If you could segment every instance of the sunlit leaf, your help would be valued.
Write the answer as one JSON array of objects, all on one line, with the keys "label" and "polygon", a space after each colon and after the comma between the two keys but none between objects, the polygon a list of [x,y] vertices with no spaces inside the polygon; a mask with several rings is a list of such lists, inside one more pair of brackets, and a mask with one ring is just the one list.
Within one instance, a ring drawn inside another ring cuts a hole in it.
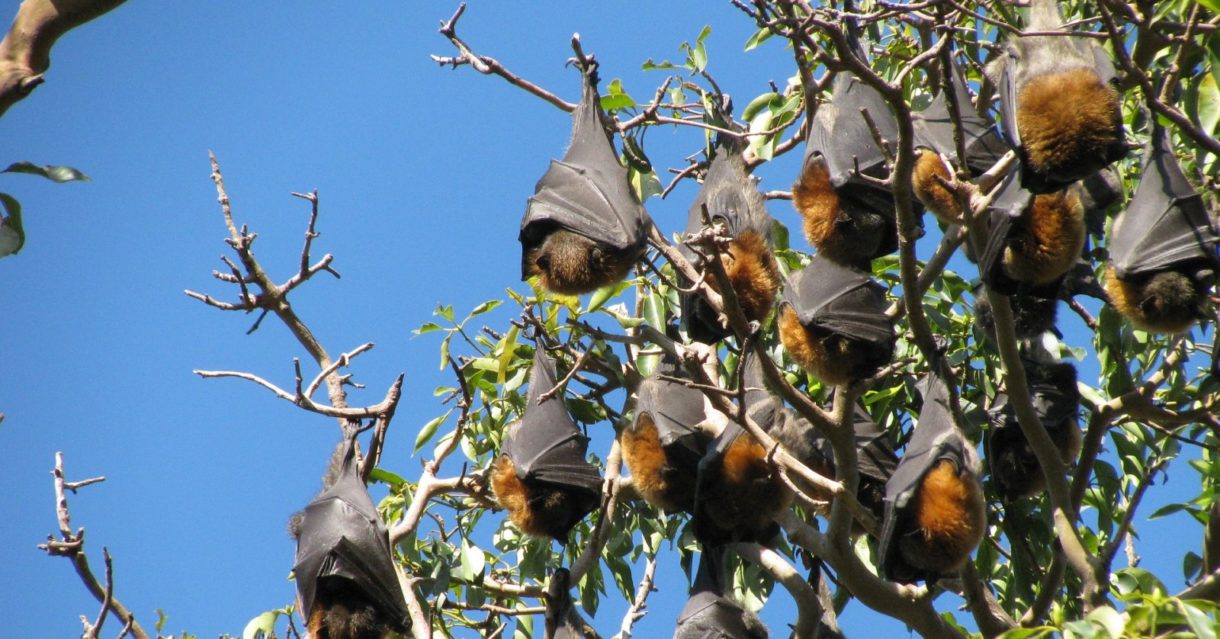
[{"label": "sunlit leaf", "polygon": [[40,176],[58,183],[74,181],[90,181],[89,177],[79,170],[69,166],[37,165],[30,162],[17,162],[7,167],[1,172],[8,173],[20,173]]}]

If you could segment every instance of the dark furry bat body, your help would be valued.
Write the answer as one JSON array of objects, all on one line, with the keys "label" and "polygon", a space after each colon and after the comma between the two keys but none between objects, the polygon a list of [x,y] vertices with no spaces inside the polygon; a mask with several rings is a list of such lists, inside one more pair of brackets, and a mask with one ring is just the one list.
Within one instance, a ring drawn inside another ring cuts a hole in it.
[{"label": "dark furry bat body", "polygon": [[591,62],[582,72],[582,98],[573,115],[572,139],[563,160],[553,160],[530,198],[520,227],[519,240],[522,246],[522,280],[537,274],[544,289],[561,294],[582,294],[621,280],[643,253],[649,218],[629,184],[627,169],[618,160],[598,97],[596,65]]},{"label": "dark furry bat body", "polygon": [[[1045,490],[1046,480],[1038,461],[1023,432],[1004,393],[998,393],[988,414],[992,427],[987,442],[988,463],[994,487],[1001,498],[1010,501],[1039,494]],[[1077,422],[1080,397],[1075,366],[1065,362],[1042,363],[1025,360],[1025,369],[1034,408],[1043,426],[1055,444],[1065,465],[1071,465],[1079,452],[1081,444],[1081,433]]]},{"label": "dark furry bat body", "polygon": [[872,375],[891,359],[896,336],[891,322],[884,314],[885,304],[883,290],[868,274],[815,255],[807,267],[791,276],[783,294],[779,321],[780,337],[787,352],[803,367],[826,384],[845,385]]},{"label": "dark furry bat body", "polygon": [[668,512],[693,511],[696,477],[699,463],[711,438],[696,426],[705,419],[704,399],[702,392],[679,383],[660,379],[660,375],[687,377],[675,360],[667,357],[652,375],[641,383],[637,391],[636,420],[619,434],[624,459],[631,472],[633,484],[647,502]]},{"label": "dark furry bat body", "polygon": [[724,546],[704,547],[695,581],[688,600],[678,618],[672,639],[768,639],[769,632],[758,616],[724,595],[723,576]]},{"label": "dark furry bat body", "polygon": [[[726,251],[721,252],[720,257],[744,315],[748,321],[761,322],[771,310],[780,282],[778,267],[771,246],[772,219],[766,210],[765,201],[748,171],[741,154],[743,144],[732,138],[723,135],[718,142],[702,186],[689,211],[686,233],[692,234],[704,229],[703,214],[704,206],[713,223],[723,223],[732,242]],[[695,294],[682,294],[682,311],[691,339],[711,344],[727,336],[728,332],[720,326],[717,316],[702,297]],[[694,253],[688,250],[687,255],[697,267],[705,267]],[[717,282],[709,273],[708,282],[714,289]]]},{"label": "dark furry bat body", "polygon": [[[987,70],[999,90],[1004,132],[1018,152],[1021,163],[1021,185],[1034,193],[1050,193],[1089,176],[1125,156],[1127,152],[1113,65],[1101,48],[1083,38],[1066,36],[1022,34],[1008,43],[1006,51]],[[1028,33],[1064,32],[1062,19],[1055,0],[1032,0]]]},{"label": "dark furry bat body", "polygon": [[1220,261],[1216,251],[1220,238],[1210,220],[1201,195],[1193,189],[1180,168],[1164,129],[1156,126],[1144,158],[1142,178],[1130,203],[1114,222],[1108,245],[1110,256],[1105,279],[1106,290],[1115,308],[1140,328],[1158,332],[1182,332],[1207,315],[1207,294],[1214,285]]},{"label": "dark furry bat body", "polygon": [[538,404],[538,397],[557,386],[554,362],[539,345],[535,357],[525,412],[520,422],[510,426],[491,476],[492,489],[499,503],[509,511],[510,518],[521,531],[534,536],[549,536],[564,544],[570,529],[597,506],[601,493],[602,481],[599,471],[586,458],[588,439],[580,431],[565,408],[561,394]]},{"label": "dark furry bat body", "polygon": [[[1036,338],[1049,331],[1057,331],[1055,324],[1059,300],[1058,293],[1058,286],[1033,287],[1020,284],[1008,298],[1013,317],[1016,337],[1020,340],[1024,340]],[[975,288],[975,325],[983,340],[994,353],[997,349],[994,332],[994,322],[990,300],[984,288],[980,285]]]},{"label": "dark furry bat body", "polygon": [[570,572],[564,568],[557,568],[548,580],[545,601],[545,630],[544,639],[598,639],[598,635],[575,610],[570,593]]},{"label": "dark furry bat body", "polygon": [[966,157],[959,159],[950,107],[942,90],[926,109],[914,115],[917,156],[912,175],[912,184],[915,196],[945,224],[962,223],[961,208],[954,195],[939,180],[952,180],[952,168],[946,161],[965,168],[971,176],[978,176],[993,166],[1009,149],[994,128],[994,123],[973,109],[973,101],[957,63],[950,63],[950,78],[961,125]]},{"label": "dark furry bat body", "polygon": [[294,571],[298,593],[298,609],[306,620],[309,635],[314,639],[380,639],[391,631],[406,635],[411,624],[394,566],[386,528],[375,508],[360,477],[355,452],[356,432],[354,428],[336,450],[324,480],[324,491],[290,522],[289,530],[298,543]]},{"label": "dark furry bat body", "polygon": [[986,524],[985,502],[979,477],[980,463],[975,449],[960,432],[949,406],[949,390],[934,372],[924,382],[924,401],[914,433],[893,475],[887,484],[886,509],[879,549],[881,574],[891,580],[906,583],[922,580],[932,582],[959,569],[982,539]]}]

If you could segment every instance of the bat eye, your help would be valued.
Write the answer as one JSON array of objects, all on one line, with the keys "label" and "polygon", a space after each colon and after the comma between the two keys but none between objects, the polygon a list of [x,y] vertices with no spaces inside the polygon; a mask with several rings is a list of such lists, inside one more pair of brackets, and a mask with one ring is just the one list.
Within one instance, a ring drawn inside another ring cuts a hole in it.
[{"label": "bat eye", "polygon": [[535,261],[536,266],[543,272],[549,272],[550,264],[550,256],[545,254],[538,257]]}]

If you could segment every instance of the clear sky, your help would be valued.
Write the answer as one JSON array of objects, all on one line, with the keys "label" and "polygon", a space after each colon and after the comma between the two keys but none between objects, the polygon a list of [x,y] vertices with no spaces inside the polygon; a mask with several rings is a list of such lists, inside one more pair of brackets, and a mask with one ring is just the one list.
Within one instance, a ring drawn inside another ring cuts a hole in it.
[{"label": "clear sky", "polygon": [[[210,309],[182,294],[187,287],[232,300],[233,291],[209,276],[228,248],[206,157],[210,148],[221,160],[236,217],[259,233],[255,252],[278,280],[294,270],[308,208],[288,193],[318,188],[323,206],[315,255],[332,252],[343,280],[321,276],[292,296],[294,307],[333,354],[375,341],[352,369],[369,390],[352,394],[352,403],[374,403],[399,371],[407,380],[382,465],[413,478],[419,471],[410,449],[418,427],[441,412],[431,390],[452,380],[436,369],[438,338],[410,336],[440,302],[462,312],[519,284],[518,224],[526,199],[550,158],[560,156],[569,133],[569,116],[496,78],[436,66],[427,55],[454,53],[436,28],[455,3],[334,3],[133,2],[65,37],[55,49],[47,83],[0,119],[4,165],[19,160],[76,166],[93,181],[58,186],[29,176],[0,175],[0,188],[24,204],[27,243],[20,255],[0,260],[0,497],[0,555],[8,578],[0,604],[6,637],[79,636],[79,615],[98,611],[66,560],[47,557],[34,547],[56,528],[50,471],[55,450],[64,450],[69,480],[105,474],[108,481],[71,496],[73,526],[83,526],[96,568],[106,545],[115,557],[116,593],[150,631],[161,608],[170,632],[239,633],[250,617],[292,601],[293,544],[285,532],[286,518],[311,498],[338,431],[333,420],[310,416],[245,381],[198,379],[194,368],[246,370],[291,387],[293,357],[307,357],[285,329],[271,318],[247,337],[253,317]],[[778,44],[741,53],[754,26],[727,3],[519,3],[475,1],[458,28],[472,47],[572,101],[578,96],[578,74],[563,66],[573,31],[600,60],[604,80],[620,78],[639,101],[647,100],[664,75],[639,70],[644,59],[679,58],[678,44],[711,24],[709,69],[741,107],[774,81],[783,86],[793,63]],[[686,595],[675,554],[666,554],[649,611],[636,636],[666,636]],[[700,130],[656,129],[647,137],[653,163],[676,167],[703,143]],[[666,232],[681,229],[695,185],[686,185],[648,209]],[[896,636],[906,630],[852,604],[844,628]],[[763,189],[787,189],[799,158],[789,156],[762,169]],[[782,591],[765,617],[779,637],[793,609]],[[595,623],[607,637],[619,626],[624,603],[606,603]],[[771,202],[772,214],[791,227],[796,217],[787,202]],[[7,19],[19,3],[9,0],[0,11]],[[488,324],[503,326],[508,316],[493,313]]]}]

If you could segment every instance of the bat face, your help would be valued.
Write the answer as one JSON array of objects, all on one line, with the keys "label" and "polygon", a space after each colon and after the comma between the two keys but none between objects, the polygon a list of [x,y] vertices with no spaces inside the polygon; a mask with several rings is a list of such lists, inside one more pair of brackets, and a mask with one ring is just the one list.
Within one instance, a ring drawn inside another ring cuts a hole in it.
[{"label": "bat face", "polygon": [[[1008,297],[1013,316],[1015,333],[1018,339],[1028,339],[1035,338],[1049,331],[1054,331],[1058,305],[1058,300],[1056,286],[1044,291],[1035,287],[1018,286],[1016,291]],[[983,338],[991,348],[995,349],[994,322],[990,301],[984,288],[980,286],[975,291],[975,325]]]},{"label": "bat face", "polygon": [[1206,315],[1208,291],[1213,287],[1220,258],[1216,252],[1220,237],[1212,225],[1200,194],[1193,189],[1178,164],[1165,131],[1159,127],[1154,130],[1143,164],[1143,176],[1129,205],[1115,220],[1108,245],[1110,257],[1105,280],[1106,289],[1115,307],[1139,327],[1156,332],[1182,332]]},{"label": "bat face", "polygon": [[355,459],[355,437],[354,432],[338,454],[341,460],[332,484],[308,506],[294,528],[298,542],[294,569],[301,612],[315,636],[328,636],[333,638],[382,637],[389,629],[405,634],[411,625],[393,563],[386,528],[376,511],[361,479]]},{"label": "bat face", "polygon": [[815,255],[807,267],[793,276],[785,290],[779,324],[781,340],[789,354],[805,368],[827,384],[844,385],[871,375],[891,359],[895,337],[892,324],[884,315],[884,296],[880,287],[866,274]]},{"label": "bat face", "polygon": [[[742,310],[748,321],[762,322],[772,307],[780,282],[778,267],[771,249],[771,228],[774,222],[766,210],[764,200],[747,170],[741,156],[741,144],[727,137],[718,143],[702,187],[689,211],[686,233],[692,234],[704,229],[703,209],[714,222],[724,224],[732,241],[727,251],[721,253],[720,257]],[[683,313],[692,339],[713,344],[729,334],[719,324],[717,316],[699,295],[684,294],[682,298]],[[701,261],[691,250],[688,255],[696,265],[702,267]],[[719,290],[715,278],[708,280],[714,290]]]},{"label": "bat face", "polygon": [[596,89],[596,72],[591,69],[584,72],[582,99],[574,113],[572,139],[563,160],[555,160],[536,186],[535,194],[529,198],[519,234],[522,250],[522,279],[538,274],[543,287],[558,293],[575,294],[587,292],[622,279],[643,252],[649,218],[630,187],[626,168],[620,164],[608,132]]},{"label": "bat face", "polygon": [[925,384],[924,402],[914,434],[886,487],[886,509],[880,545],[881,571],[888,579],[906,583],[922,580],[932,582],[960,568],[981,540],[986,526],[985,505],[979,474],[979,460],[973,446],[963,437],[954,420],[948,404],[949,391],[938,377],[931,374]]},{"label": "bat face", "polygon": [[586,460],[587,438],[581,433],[564,406],[561,393],[540,403],[538,398],[557,386],[554,361],[538,346],[532,372],[526,410],[520,422],[511,425],[492,475],[492,488],[501,504],[509,511],[510,517],[524,532],[537,536],[550,536],[563,543],[570,528],[596,507],[600,497],[602,481],[598,469]]},{"label": "bat face", "polygon": [[625,460],[631,472],[634,484],[646,501],[668,512],[693,510],[696,476],[699,462],[705,451],[710,438],[696,426],[705,419],[703,397],[701,392],[678,383],[659,379],[659,374],[685,377],[675,361],[662,362],[655,375],[642,382],[637,392],[637,415],[632,425],[621,432],[619,436]]},{"label": "bat face", "polygon": [[[1012,42],[993,76],[1000,90],[1001,109],[1006,133],[1017,150],[1021,163],[1021,185],[1034,193],[1049,193],[1084,178],[1125,156],[1126,151],[1118,93],[1112,81],[1115,75],[1112,63],[1099,47],[1075,37],[1022,35]],[[1062,21],[1054,2],[1038,1],[1032,13],[1030,32],[1062,30]]]}]

